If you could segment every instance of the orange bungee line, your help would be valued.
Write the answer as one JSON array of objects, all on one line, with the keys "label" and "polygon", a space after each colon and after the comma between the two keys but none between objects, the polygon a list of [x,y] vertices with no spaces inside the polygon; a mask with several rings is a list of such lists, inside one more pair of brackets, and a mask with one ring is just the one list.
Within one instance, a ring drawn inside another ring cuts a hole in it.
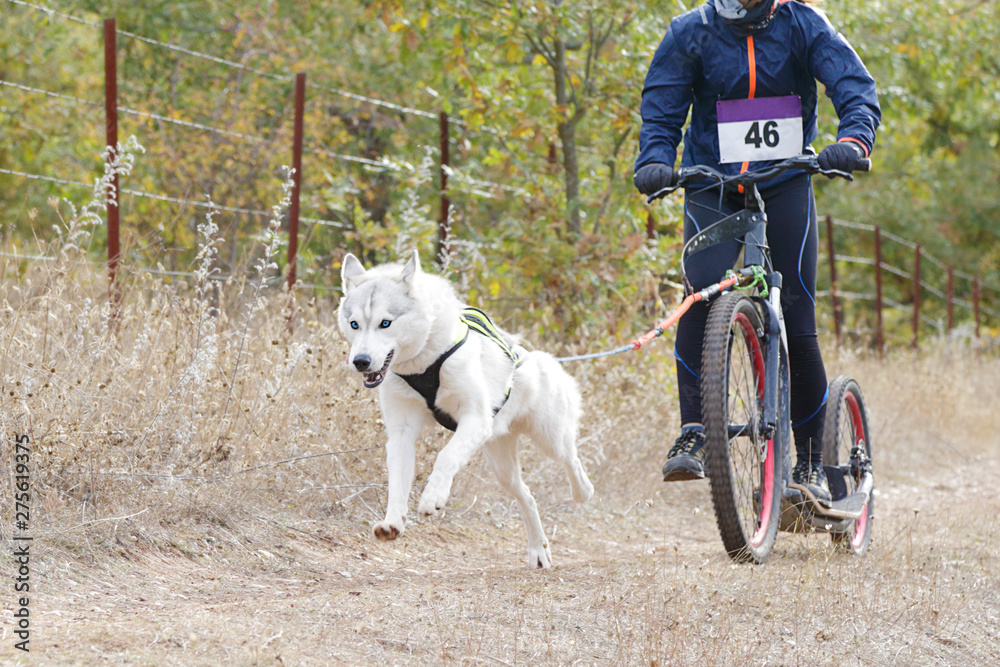
[{"label": "orange bungee line", "polygon": [[734,276],[726,279],[717,284],[698,292],[688,295],[671,315],[659,323],[651,330],[630,342],[631,349],[637,349],[659,336],[675,324],[692,305],[736,284],[739,282],[739,278]]},{"label": "orange bungee line", "polygon": [[660,335],[675,324],[694,303],[710,298],[722,291],[739,283],[741,276],[733,276],[698,292],[688,295],[672,314],[643,335],[618,348],[602,352],[565,357],[555,357],[556,361],[563,363],[574,361],[590,360],[636,350]]}]

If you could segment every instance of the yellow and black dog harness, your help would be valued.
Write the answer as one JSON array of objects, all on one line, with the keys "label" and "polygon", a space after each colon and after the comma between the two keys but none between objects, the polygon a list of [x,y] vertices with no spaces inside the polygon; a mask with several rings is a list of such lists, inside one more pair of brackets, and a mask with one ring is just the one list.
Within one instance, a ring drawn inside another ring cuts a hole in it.
[{"label": "yellow and black dog harness", "polygon": [[484,336],[498,345],[511,360],[513,365],[505,393],[493,410],[493,415],[497,414],[509,398],[513,382],[513,372],[524,360],[523,351],[512,347],[505,340],[489,317],[482,310],[472,307],[465,307],[460,317],[460,321],[464,326],[461,334],[453,345],[422,373],[408,375],[396,374],[421,396],[439,424],[451,431],[457,430],[457,423],[452,416],[436,405],[436,398],[440,385],[440,371],[443,363],[465,343],[471,330]]}]

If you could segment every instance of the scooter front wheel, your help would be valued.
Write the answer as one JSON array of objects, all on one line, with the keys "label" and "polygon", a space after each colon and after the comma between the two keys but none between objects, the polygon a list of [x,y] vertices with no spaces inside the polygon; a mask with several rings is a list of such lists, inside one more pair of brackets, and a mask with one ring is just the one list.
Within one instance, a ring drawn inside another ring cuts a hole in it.
[{"label": "scooter front wheel", "polygon": [[765,349],[760,338],[763,328],[757,305],[744,294],[733,292],[722,295],[711,307],[706,328],[702,368],[702,407],[707,449],[706,465],[718,527],[727,553],[738,562],[763,562],[770,556],[778,529],[782,488],[779,445],[777,440],[765,440],[762,431],[765,382]]}]

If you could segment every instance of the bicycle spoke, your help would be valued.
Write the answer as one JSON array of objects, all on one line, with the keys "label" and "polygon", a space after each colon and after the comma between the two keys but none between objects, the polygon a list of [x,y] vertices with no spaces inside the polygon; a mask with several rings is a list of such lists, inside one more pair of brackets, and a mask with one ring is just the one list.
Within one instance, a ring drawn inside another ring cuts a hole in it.
[{"label": "bicycle spoke", "polygon": [[[736,503],[741,523],[746,534],[754,534],[759,524],[758,510],[754,502],[754,492],[760,488],[759,472],[761,464],[757,438],[754,432],[757,420],[758,401],[756,393],[757,380],[751,360],[751,351],[742,328],[734,324],[732,334],[732,349],[730,353],[729,402],[729,442],[731,471],[736,493]],[[733,421],[743,425],[734,428]]]},{"label": "bicycle spoke", "polygon": [[730,424],[728,427],[728,437],[730,441],[738,437],[749,437],[751,432],[751,424],[745,423],[743,424]]},{"label": "bicycle spoke", "polygon": [[[838,453],[838,460],[849,468],[851,454],[857,439],[857,434],[856,429],[851,411],[846,402],[838,406],[841,412],[840,423],[847,426],[839,432]],[[853,493],[857,486],[858,481],[851,474],[845,475],[848,488],[848,493]]]}]

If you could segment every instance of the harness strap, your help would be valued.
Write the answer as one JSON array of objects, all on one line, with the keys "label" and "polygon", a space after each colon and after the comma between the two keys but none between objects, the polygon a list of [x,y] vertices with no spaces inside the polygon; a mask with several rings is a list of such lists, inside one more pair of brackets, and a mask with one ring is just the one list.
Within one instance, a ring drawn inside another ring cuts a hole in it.
[{"label": "harness strap", "polygon": [[509,345],[487,314],[479,309],[471,306],[464,309],[460,318],[466,325],[496,343],[517,366],[523,361],[523,356]]},{"label": "harness strap", "polygon": [[447,429],[453,431],[457,429],[457,424],[452,416],[443,410],[436,406],[436,397],[440,384],[440,371],[443,363],[463,345],[468,338],[469,329],[466,328],[463,336],[422,373],[405,375],[396,373],[401,378],[423,398],[428,408],[433,414],[438,423]]},{"label": "harness strap", "polygon": [[518,349],[513,349],[503,338],[499,330],[485,312],[475,307],[465,307],[460,317],[460,322],[465,325],[463,333],[453,346],[444,353],[422,373],[408,375],[396,374],[401,378],[422,397],[438,423],[445,428],[454,432],[457,428],[457,423],[451,415],[436,405],[436,398],[440,385],[440,371],[444,362],[466,342],[470,330],[476,332],[497,344],[512,361],[513,366],[506,390],[500,404],[493,408],[494,417],[505,404],[509,398],[513,383],[513,372],[525,359]]},{"label": "harness strap", "polygon": [[494,407],[494,417],[509,399],[513,383],[513,374],[526,357],[518,349],[512,348],[503,337],[499,330],[485,312],[475,307],[467,306],[463,311],[460,319],[469,327],[497,344],[513,362],[513,366],[503,398],[498,406]]}]

